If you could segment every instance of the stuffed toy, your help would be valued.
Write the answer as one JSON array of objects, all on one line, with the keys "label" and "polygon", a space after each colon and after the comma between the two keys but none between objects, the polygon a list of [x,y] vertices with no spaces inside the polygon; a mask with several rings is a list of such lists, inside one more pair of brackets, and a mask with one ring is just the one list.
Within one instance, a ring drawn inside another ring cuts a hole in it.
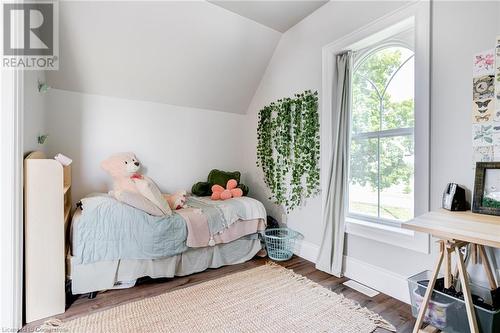
[{"label": "stuffed toy", "polygon": [[165,199],[168,203],[171,209],[176,210],[184,208],[186,204],[186,200],[187,192],[183,190],[177,192],[173,194],[163,194],[163,195]]},{"label": "stuffed toy", "polygon": [[[155,206],[165,215],[170,215],[172,210],[182,208],[186,200],[186,192],[182,191],[172,195],[162,194],[160,190],[153,180],[139,172],[141,164],[133,153],[120,153],[111,156],[101,163],[101,167],[113,177],[113,190],[110,194],[119,200],[130,196],[124,196],[122,192],[127,192],[141,195],[151,202]],[[127,203],[139,209],[145,210],[130,202],[137,202],[137,200],[133,200]]]},{"label": "stuffed toy", "polygon": [[208,178],[206,182],[198,182],[192,186],[192,194],[199,196],[211,196],[212,192],[211,188],[214,185],[219,185],[222,187],[227,186],[227,182],[231,179],[236,180],[238,184],[237,188],[240,188],[242,191],[244,196],[248,195],[249,190],[248,186],[240,183],[241,174],[239,171],[229,172],[214,169],[209,172]]},{"label": "stuffed toy", "polygon": [[229,179],[226,185],[226,189],[225,189],[221,186],[217,184],[213,185],[212,188],[212,192],[211,199],[214,200],[226,200],[235,197],[242,197],[243,195],[243,191],[239,188],[237,188],[237,181],[233,179]]}]

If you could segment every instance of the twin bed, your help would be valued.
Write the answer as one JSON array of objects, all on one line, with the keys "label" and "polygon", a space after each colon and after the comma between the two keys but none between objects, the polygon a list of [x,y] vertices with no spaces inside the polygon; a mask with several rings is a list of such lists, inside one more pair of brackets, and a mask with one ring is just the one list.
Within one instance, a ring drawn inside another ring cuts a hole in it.
[{"label": "twin bed", "polygon": [[96,194],[81,200],[81,205],[74,214],[70,230],[71,253],[68,257],[67,268],[73,294],[85,294],[108,289],[129,287],[133,286],[138,278],[148,276],[153,278],[183,276],[202,271],[206,269],[241,263],[249,260],[256,255],[265,253],[258,234],[266,228],[266,214],[263,204],[256,200],[248,197],[235,198],[224,201],[213,201],[206,197],[188,197],[187,207],[176,211],[171,216],[155,217],[120,202],[105,194]]}]

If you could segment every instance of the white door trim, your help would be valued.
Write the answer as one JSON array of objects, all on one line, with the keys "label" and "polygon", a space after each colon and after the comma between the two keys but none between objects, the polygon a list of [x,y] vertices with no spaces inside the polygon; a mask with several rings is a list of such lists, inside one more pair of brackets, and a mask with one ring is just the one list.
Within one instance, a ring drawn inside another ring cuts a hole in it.
[{"label": "white door trim", "polygon": [[1,271],[0,296],[0,327],[4,329],[20,329],[22,325],[23,281],[23,189],[22,185],[23,179],[23,71],[11,70],[2,70],[0,77],[0,100],[1,104],[0,125],[0,221],[0,267]]}]

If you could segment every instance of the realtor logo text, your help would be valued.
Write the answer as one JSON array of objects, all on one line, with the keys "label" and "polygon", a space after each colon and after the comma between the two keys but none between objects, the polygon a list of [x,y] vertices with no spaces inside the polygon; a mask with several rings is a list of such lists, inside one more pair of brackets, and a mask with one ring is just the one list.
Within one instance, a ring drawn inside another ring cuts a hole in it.
[{"label": "realtor logo text", "polygon": [[2,2],[2,9],[3,27],[2,46],[2,68],[7,69],[57,70],[59,62],[58,53],[58,4],[54,1],[38,1],[36,2],[25,2],[21,3],[11,2]]}]

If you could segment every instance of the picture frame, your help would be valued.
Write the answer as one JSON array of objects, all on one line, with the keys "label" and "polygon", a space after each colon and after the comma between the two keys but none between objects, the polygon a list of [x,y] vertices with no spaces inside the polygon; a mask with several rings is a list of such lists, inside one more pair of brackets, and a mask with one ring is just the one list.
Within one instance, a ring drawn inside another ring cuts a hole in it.
[{"label": "picture frame", "polygon": [[472,208],[472,212],[482,214],[493,215],[500,216],[500,162],[476,162],[476,169],[474,187],[474,194]]}]

